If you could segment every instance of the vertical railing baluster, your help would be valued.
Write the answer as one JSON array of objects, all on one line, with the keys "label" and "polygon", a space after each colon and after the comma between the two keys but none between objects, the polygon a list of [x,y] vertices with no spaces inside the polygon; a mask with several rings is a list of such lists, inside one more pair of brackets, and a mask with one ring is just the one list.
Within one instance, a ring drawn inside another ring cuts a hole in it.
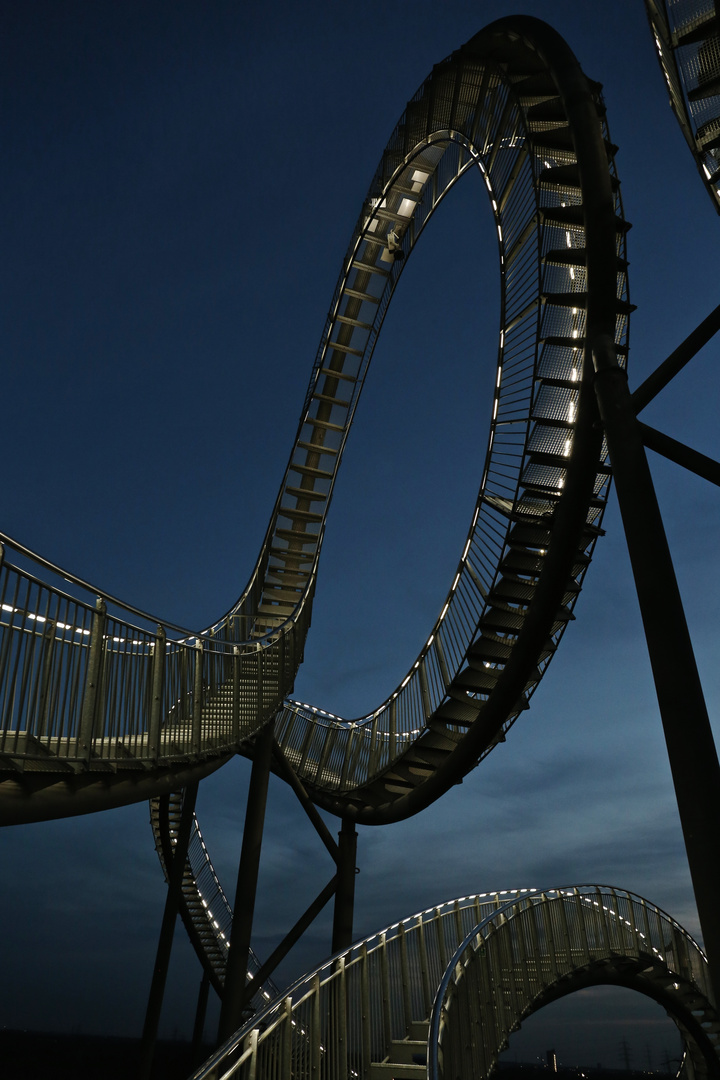
[{"label": "vertical railing baluster", "polygon": [[430,1016],[430,1012],[432,1005],[432,1001],[429,978],[427,954],[423,918],[420,914],[418,917],[418,929],[420,961],[424,1013],[422,1018],[424,1019]]},{"label": "vertical railing baluster", "polygon": [[320,1003],[320,978],[316,973],[313,982],[311,1013],[311,1043],[310,1047],[311,1065],[310,1080],[320,1080],[321,1070],[321,1047],[322,1037]]},{"label": "vertical railing baluster", "polygon": [[203,668],[204,652],[202,639],[197,638],[195,644],[195,656],[193,690],[192,721],[192,752],[196,754],[200,752],[201,746],[203,698]]},{"label": "vertical railing baluster", "polygon": [[453,907],[456,935],[456,940],[455,945],[459,946],[464,937],[462,922],[462,917],[460,909],[459,902],[456,900]]},{"label": "vertical railing baluster", "polygon": [[583,955],[583,962],[586,964],[590,962],[590,954],[588,932],[586,913],[586,905],[577,888],[575,888],[574,893],[578,922],[580,929],[581,946]]},{"label": "vertical railing baluster", "polygon": [[393,698],[390,703],[389,710],[389,759],[391,763],[394,759],[396,754],[396,713],[397,699]]},{"label": "vertical railing baluster", "polygon": [[403,1012],[405,1035],[409,1035],[413,1018],[412,1013],[410,991],[410,978],[405,928],[402,921],[399,926],[399,937]]},{"label": "vertical railing baluster", "polygon": [[105,629],[107,614],[106,604],[102,597],[98,597],[92,620],[88,658],[80,718],[80,728],[78,734],[78,756],[86,761],[90,760],[92,749],[92,741],[96,724],[101,685]]},{"label": "vertical railing baluster", "polygon": [[445,943],[444,926],[443,919],[437,906],[434,910],[434,921],[436,929],[438,945],[438,950],[440,961],[441,973],[444,973],[447,966],[447,955]]},{"label": "vertical railing baluster", "polygon": [[232,665],[232,695],[231,718],[231,734],[232,742],[237,744],[240,740],[240,651],[239,646],[233,646]]},{"label": "vertical railing baluster", "polygon": [[153,647],[150,720],[149,729],[149,754],[152,760],[156,762],[160,754],[160,733],[162,722],[162,710],[165,673],[166,645],[166,632],[162,626],[158,624],[155,641]]},{"label": "vertical railing baluster", "polygon": [[390,997],[390,985],[386,934],[384,931],[380,936],[380,951],[383,1019],[384,1037],[384,1050],[385,1056],[389,1055],[392,1041],[391,1004]]},{"label": "vertical railing baluster", "polygon": [[349,1077],[348,1066],[347,1008],[347,985],[346,981],[345,956],[340,956],[337,961],[338,971],[337,980],[339,984],[337,1007],[338,1011],[336,1059],[338,1068],[337,1077]]},{"label": "vertical railing baluster", "polygon": [[248,1074],[248,1080],[257,1080],[258,1044],[259,1029],[253,1028],[247,1037],[245,1045],[250,1051]]},{"label": "vertical railing baluster", "polygon": [[49,620],[46,624],[43,635],[42,652],[41,678],[37,706],[37,737],[42,738],[50,734],[49,714],[56,629],[56,624],[54,620]]},{"label": "vertical railing baluster", "polygon": [[371,736],[368,771],[370,776],[373,776],[376,771],[377,765],[377,746],[378,742],[377,735],[378,717],[376,713],[373,717],[371,728]]},{"label": "vertical railing baluster", "polygon": [[560,893],[558,895],[557,905],[559,912],[560,933],[563,947],[566,953],[565,970],[569,972],[572,968],[572,949],[568,924],[567,919],[567,913],[564,895]]},{"label": "vertical railing baluster", "polygon": [[347,782],[348,772],[350,764],[351,752],[356,736],[356,730],[353,726],[349,731],[347,738],[347,742],[341,770],[340,783],[340,791],[344,790]]},{"label": "vertical railing baluster", "polygon": [[361,988],[361,1033],[362,1065],[361,1080],[369,1080],[370,1075],[371,1053],[372,1053],[370,1001],[367,944],[363,942],[360,953],[361,974],[360,978]]},{"label": "vertical railing baluster", "polygon": [[292,1034],[293,1030],[292,1023],[292,998],[288,995],[284,1000],[283,1006],[284,1016],[284,1024],[282,1038],[282,1069],[281,1076],[282,1080],[292,1080]]},{"label": "vertical railing baluster", "polygon": [[550,906],[551,902],[544,892],[542,898],[541,907],[543,926],[545,934],[545,944],[550,972],[554,980],[558,978],[557,960],[555,948],[555,943]]}]

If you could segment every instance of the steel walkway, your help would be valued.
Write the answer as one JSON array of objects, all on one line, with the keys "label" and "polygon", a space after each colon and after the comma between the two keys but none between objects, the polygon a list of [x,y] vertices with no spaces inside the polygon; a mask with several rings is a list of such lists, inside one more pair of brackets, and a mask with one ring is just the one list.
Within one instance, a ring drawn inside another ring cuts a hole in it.
[{"label": "steel walkway", "polygon": [[[281,750],[317,805],[360,822],[377,823],[405,817],[433,801],[491,750],[525,708],[549,663],[572,613],[596,541],[608,492],[610,470],[596,416],[586,344],[612,327],[619,364],[627,352],[626,229],[599,87],[553,63],[560,39],[536,20],[526,20],[524,35],[503,22],[493,25],[436,67],[408,104],[382,156],[348,247],[318,350],[290,459],[256,566],[240,599],[214,625],[195,633],[139,612],[53,566],[6,537],[0,576],[0,822],[12,823],[92,811],[167,793],[214,770],[236,752],[252,755],[252,736],[272,721]],[[501,316],[488,448],[474,514],[446,600],[422,650],[394,693],[369,715],[350,722],[289,699],[309,625],[320,550],[337,472],[377,336],[408,257],[440,201],[468,170],[478,168],[484,179],[496,223],[501,277]],[[614,258],[602,260],[585,220],[601,188],[615,239]],[[587,141],[606,161],[604,178],[582,163]],[[585,116],[577,117],[575,77],[581,79]]]},{"label": "steel walkway", "polygon": [[402,920],[333,957],[301,979],[249,1021],[195,1074],[191,1080],[310,1078],[358,1077],[364,1080],[490,1076],[511,1035],[529,1015],[560,996],[589,985],[608,984],[630,987],[658,1001],[676,1023],[685,1044],[683,1076],[700,1078],[719,1076],[720,1019],[713,1005],[706,960],[696,943],[675,921],[645,899],[620,889],[592,885],[540,891],[525,889],[463,897]]}]

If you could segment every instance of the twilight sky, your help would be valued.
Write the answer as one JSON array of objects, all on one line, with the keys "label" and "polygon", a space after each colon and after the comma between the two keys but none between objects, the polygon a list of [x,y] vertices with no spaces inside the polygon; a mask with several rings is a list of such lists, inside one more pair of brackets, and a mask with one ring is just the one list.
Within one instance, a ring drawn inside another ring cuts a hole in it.
[{"label": "twilight sky", "polygon": [[[493,2],[377,0],[267,4],[26,0],[1,14],[2,296],[4,489],[0,530],[126,601],[188,626],[202,628],[231,604],[252,569],[284,469],[324,319],[352,228],[381,152],[406,103],[435,64],[495,17],[518,12],[543,17],[565,36],[589,76],[603,83],[630,232],[631,385],[637,385],[718,302],[714,271],[720,225],[669,108],[641,0]],[[576,617],[533,702],[499,750],[437,804],[407,823],[359,831],[356,915],[357,936],[449,897],[502,888],[601,882],[637,891],[666,909],[695,934],[698,928],[663,739],[614,495]],[[497,332],[497,258],[484,186],[469,176],[442,206],[405,272],[382,333],[348,447],[328,526],[312,626],[295,695],[348,718],[371,709],[402,679],[442,604],[468,527],[485,453]],[[3,950],[0,1023],[10,1027],[140,1033],[165,892],[143,804],[105,814],[7,829],[1,833]],[[713,565],[720,501],[711,486],[654,457],[652,463],[711,714],[718,716],[717,615],[720,585]],[[620,1063],[619,1040],[632,1039],[638,1067],[670,1043],[661,1009],[633,1013],[625,998],[588,991],[524,1028],[510,1050],[526,1058],[554,1044],[562,1061]],[[330,860],[288,790],[272,781],[255,948],[264,955],[331,875]],[[711,344],[642,418],[717,458],[718,344]],[[238,759],[201,785],[197,809],[213,858],[233,895],[249,765]],[[163,1032],[188,1033],[201,971],[179,927]],[[329,912],[291,955],[281,974],[293,978],[327,953]]]}]

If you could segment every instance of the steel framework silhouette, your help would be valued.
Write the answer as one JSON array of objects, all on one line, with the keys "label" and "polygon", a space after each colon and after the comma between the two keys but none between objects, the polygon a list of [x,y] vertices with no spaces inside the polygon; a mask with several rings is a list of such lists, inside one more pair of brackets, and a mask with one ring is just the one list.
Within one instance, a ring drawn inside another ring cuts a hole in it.
[{"label": "steel framework silhouette", "polygon": [[[317,353],[290,458],[255,569],[238,601],[211,626],[194,633],[130,607],[5,538],[0,571],[0,821],[9,824],[95,811],[150,798],[156,843],[170,886],[145,1030],[148,1069],[176,916],[181,911],[208,977],[222,997],[221,1038],[235,1032],[252,997],[260,1008],[272,968],[334,894],[333,950],[351,946],[356,824],[386,824],[418,812],[443,795],[501,741],[530,700],[558,646],[591,560],[613,474],[637,587],[715,995],[720,987],[720,929],[714,899],[720,838],[720,770],[671,561],[645,455],[646,445],[717,483],[718,465],[637,421],[637,414],[719,327],[720,308],[632,395],[624,369],[628,348],[627,229],[600,87],[587,79],[561,37],[537,19],[520,17],[494,22],[435,68],[408,104],[384,151],[351,238]],[[496,226],[501,278],[500,327],[488,446],[473,518],[442,610],[414,664],[388,699],[367,715],[350,721],[291,698],[309,624],[326,520],[343,452],[382,322],[408,259],[439,203],[467,171],[478,168],[483,176]],[[290,783],[334,860],[336,872],[272,958],[261,964],[249,948],[269,771]],[[718,178],[707,163],[720,152],[718,32],[714,4],[687,4],[674,24],[664,6],[648,0],[647,7],[672,100],[715,200]],[[197,784],[237,752],[254,761],[233,918],[193,814]],[[316,810],[316,806],[343,819],[337,844]]]}]

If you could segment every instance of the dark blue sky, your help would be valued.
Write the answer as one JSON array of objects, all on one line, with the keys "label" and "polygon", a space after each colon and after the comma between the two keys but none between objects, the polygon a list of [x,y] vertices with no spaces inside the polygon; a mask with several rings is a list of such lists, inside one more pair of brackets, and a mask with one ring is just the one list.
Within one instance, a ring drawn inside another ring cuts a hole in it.
[{"label": "dark blue sky", "polygon": [[[131,603],[188,626],[204,626],[230,605],[252,568],[284,468],[340,263],[375,165],[405,103],[436,63],[493,18],[518,11],[542,16],[564,34],[590,77],[603,82],[630,232],[631,384],[636,385],[718,303],[715,268],[719,223],[668,106],[641,0],[462,3],[458,0],[291,4],[48,2],[29,1],[4,9],[0,49],[3,234],[3,531]],[[696,933],[698,929],[666,757],[615,499],[569,633],[531,705],[502,747],[442,801],[414,820],[380,830],[360,829],[356,929],[361,934],[450,896],[499,888],[601,881],[644,893]],[[327,533],[313,622],[296,696],[348,717],[369,710],[401,680],[438,613],[467,530],[485,454],[497,326],[497,258],[483,186],[469,176],[442,208],[409,264],[383,331],[344,462]],[[7,880],[0,901],[5,932],[0,1014],[6,1026],[140,1032],[164,894],[144,804],[109,814],[4,830],[0,840]],[[712,716],[718,715],[716,543],[720,503],[711,487],[656,459],[652,462]],[[265,952],[331,874],[328,858],[286,789],[272,783],[256,948]],[[717,458],[717,345],[711,345],[642,418]],[[249,765],[237,760],[201,786],[198,811],[214,858],[232,894]],[[200,972],[180,933],[163,1029],[187,1032]],[[621,1034],[531,1032],[526,1053],[554,1043],[562,1059],[615,1060]],[[330,940],[326,919],[285,967],[288,978],[323,956]],[[634,1024],[640,1060],[656,1014]]]}]

